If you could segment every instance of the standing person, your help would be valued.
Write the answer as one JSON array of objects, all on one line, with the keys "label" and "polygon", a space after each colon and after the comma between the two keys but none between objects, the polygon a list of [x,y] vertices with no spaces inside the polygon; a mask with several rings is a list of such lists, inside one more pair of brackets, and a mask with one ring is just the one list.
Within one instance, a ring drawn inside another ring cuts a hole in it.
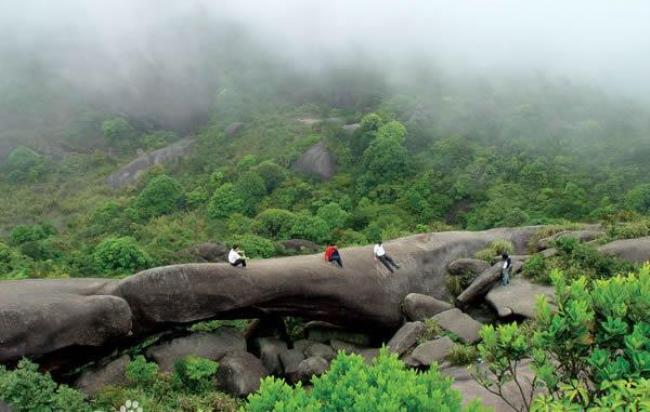
[{"label": "standing person", "polygon": [[507,253],[503,253],[502,256],[503,265],[502,268],[502,277],[501,281],[503,286],[505,286],[509,284],[509,273],[512,263],[511,264],[511,259]]},{"label": "standing person", "polygon": [[325,260],[328,262],[334,262],[341,268],[343,268],[341,257],[337,248],[335,244],[330,244],[326,247],[325,252]]},{"label": "standing person", "polygon": [[382,243],[381,238],[374,247],[374,252],[375,260],[380,260],[391,273],[395,273],[391,265],[398,269],[401,267],[388,255],[386,253]]},{"label": "standing person", "polygon": [[234,244],[228,255],[228,260],[230,264],[234,267],[241,265],[242,267],[246,267],[246,258],[243,251],[239,249],[239,244]]}]

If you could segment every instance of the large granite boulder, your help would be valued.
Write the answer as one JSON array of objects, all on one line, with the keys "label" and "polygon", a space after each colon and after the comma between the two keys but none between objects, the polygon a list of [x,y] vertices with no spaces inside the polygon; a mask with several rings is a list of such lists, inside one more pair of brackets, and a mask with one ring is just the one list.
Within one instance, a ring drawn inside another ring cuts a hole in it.
[{"label": "large granite boulder", "polygon": [[409,322],[403,325],[388,342],[387,346],[391,351],[400,355],[402,354],[415,345],[418,339],[423,336],[426,330],[424,323],[417,321],[413,322]]},{"label": "large granite boulder", "polygon": [[410,355],[411,360],[415,361],[415,366],[429,366],[435,362],[440,362],[450,353],[454,345],[454,343],[449,337],[445,336],[434,340],[425,342],[417,346]]},{"label": "large granite boulder", "polygon": [[224,356],[227,352],[239,350],[246,351],[246,342],[241,333],[229,328],[222,328],[213,333],[196,333],[183,337],[174,339],[168,342],[153,346],[146,351],[147,356],[155,360],[158,364],[161,371],[172,371],[176,361],[190,355],[198,356],[213,360],[218,360]]},{"label": "large granite boulder", "polygon": [[490,264],[484,260],[472,258],[460,258],[462,259],[457,259],[451,262],[447,265],[447,270],[451,276],[470,276],[474,277],[478,275],[486,270],[490,268]]},{"label": "large granite boulder", "polygon": [[137,158],[109,176],[108,175],[107,182],[112,188],[117,189],[136,182],[152,166],[177,160],[185,156],[190,153],[195,143],[195,139],[191,138],[186,138],[160,149],[145,154]]},{"label": "large granite boulder", "polygon": [[115,386],[124,385],[128,383],[126,376],[126,370],[131,358],[127,355],[123,355],[105,365],[96,367],[90,370],[83,372],[79,378],[74,382],[74,386],[89,397],[94,397],[104,386],[111,385]]},{"label": "large granite boulder", "polygon": [[323,358],[317,357],[310,357],[300,362],[296,374],[295,382],[301,381],[304,384],[308,384],[313,376],[319,376],[326,372],[329,366],[329,362]]},{"label": "large granite boulder", "polygon": [[455,334],[462,340],[467,343],[474,343],[480,340],[479,332],[482,326],[482,324],[456,308],[454,308],[434,316],[433,319],[444,329]]},{"label": "large granite boulder", "polygon": [[605,255],[614,256],[632,263],[644,263],[650,261],[650,236],[641,238],[618,240],[607,244],[600,247],[598,250]]},{"label": "large granite boulder", "polygon": [[554,288],[550,286],[546,286],[535,284],[521,277],[513,278],[507,286],[502,286],[498,284],[489,291],[485,298],[497,311],[500,317],[506,317],[512,315],[517,315],[532,319],[535,318],[535,305],[538,296],[543,295],[547,297],[551,303],[554,299]]},{"label": "large granite boulder", "polygon": [[269,375],[268,371],[264,367],[260,359],[249,353],[244,351],[233,351],[223,356],[219,362],[219,366],[216,377],[217,386],[228,393],[234,396],[243,397],[258,390],[260,386],[261,379]]},{"label": "large granite boulder", "polygon": [[229,248],[223,244],[215,243],[204,243],[192,247],[188,249],[189,254],[197,259],[198,261],[203,262],[217,263],[218,262],[227,262],[227,257],[229,252]]},{"label": "large granite boulder", "polygon": [[302,350],[298,349],[290,349],[289,351],[283,352],[279,356],[283,371],[285,376],[288,378],[290,382],[297,382],[297,372],[298,372],[300,363],[306,358]]},{"label": "large granite boulder", "polygon": [[272,337],[263,337],[255,340],[255,346],[261,360],[266,369],[272,374],[281,373],[282,367],[280,360],[280,354],[287,351],[289,349],[285,341]]},{"label": "large granite boulder", "polygon": [[334,157],[327,148],[324,142],[320,142],[310,147],[305,153],[303,153],[293,166],[299,172],[315,176],[323,180],[329,180],[336,172],[336,163]]},{"label": "large granite boulder", "polygon": [[[466,304],[482,296],[490,290],[494,283],[501,279],[501,275],[503,263],[502,262],[498,262],[482,273],[457,297],[457,301],[461,304]],[[510,271],[510,276],[521,271],[523,264],[521,261],[514,261],[513,259]]]},{"label": "large granite boulder", "polygon": [[331,346],[320,343],[317,342],[307,347],[304,352],[307,357],[319,357],[324,359],[330,361],[336,357],[336,353]]},{"label": "large granite boulder", "polygon": [[453,305],[447,302],[439,300],[430,296],[416,293],[411,293],[405,297],[403,305],[403,310],[408,319],[412,321],[420,321],[431,317],[446,310],[453,308]]}]

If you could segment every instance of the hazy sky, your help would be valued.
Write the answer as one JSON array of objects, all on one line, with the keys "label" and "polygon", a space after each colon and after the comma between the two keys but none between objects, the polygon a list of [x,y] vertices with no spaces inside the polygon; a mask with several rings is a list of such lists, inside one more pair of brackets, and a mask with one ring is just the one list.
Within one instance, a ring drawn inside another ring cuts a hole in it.
[{"label": "hazy sky", "polygon": [[[511,0],[388,1],[381,0],[116,0],[0,0],[0,49],[24,52],[35,58],[43,57],[66,76],[93,84],[123,78],[144,62],[161,66],[166,73],[186,75],[193,61],[200,60],[205,44],[198,40],[208,27],[231,22],[238,22],[272,53],[288,59],[295,67],[313,69],[343,58],[362,59],[364,55],[387,67],[394,67],[412,57],[433,60],[441,67],[458,72],[501,73],[542,71],[604,86],[612,91],[644,97],[650,90],[650,2],[642,0],[554,0],[537,1]],[[89,51],[104,56],[100,67],[94,66]],[[189,18],[202,17],[202,27],[188,27]]]}]

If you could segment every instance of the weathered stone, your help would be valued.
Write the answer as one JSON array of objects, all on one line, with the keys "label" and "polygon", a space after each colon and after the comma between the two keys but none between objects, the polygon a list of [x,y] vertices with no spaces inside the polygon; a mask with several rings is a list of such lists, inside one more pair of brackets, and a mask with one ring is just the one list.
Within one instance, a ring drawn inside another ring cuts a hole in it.
[{"label": "weathered stone", "polygon": [[574,238],[581,242],[588,242],[598,238],[604,234],[603,230],[593,229],[587,229],[583,230],[564,231],[557,233],[552,236],[539,240],[537,246],[538,250],[542,250],[550,248],[555,241],[562,237],[569,237]]},{"label": "weathered stone", "polygon": [[320,246],[314,242],[308,240],[302,239],[291,239],[287,240],[279,241],[278,243],[285,251],[293,253],[304,253],[306,252],[313,253],[317,252],[321,250]]},{"label": "weathered stone", "polygon": [[618,240],[607,244],[600,247],[598,250],[605,255],[614,256],[632,263],[644,263],[650,261],[650,236],[641,238]]},{"label": "weathered stone", "polygon": [[319,343],[317,342],[312,340],[306,339],[300,339],[294,342],[293,343],[293,348],[301,350],[303,352],[305,352],[307,348],[315,343]]},{"label": "weathered stone", "polygon": [[445,336],[444,337],[431,341],[424,342],[416,347],[411,354],[411,358],[417,362],[419,366],[430,366],[432,363],[441,361],[450,353],[454,345],[453,341],[449,337]]},{"label": "weathered stone", "polygon": [[403,310],[408,319],[412,321],[418,321],[426,319],[446,310],[453,308],[453,305],[447,302],[436,299],[430,296],[415,293],[411,293],[404,298]]},{"label": "weathered stone", "polygon": [[462,259],[457,259],[451,262],[447,265],[447,270],[451,276],[456,276],[477,275],[481,273],[490,268],[490,264],[483,260],[471,258],[460,258]]},{"label": "weathered stone", "polygon": [[114,189],[120,188],[126,185],[135,183],[148,169],[155,165],[164,163],[174,161],[183,157],[190,153],[196,141],[191,138],[185,138],[168,146],[143,155],[124,166],[107,178],[107,183]]},{"label": "weathered stone", "polygon": [[314,343],[306,348],[305,353],[306,357],[319,357],[324,359],[330,362],[336,355],[335,351],[328,345],[320,343]]},{"label": "weathered stone", "polygon": [[227,246],[221,244],[215,243],[204,243],[199,245],[192,247],[188,250],[189,254],[197,258],[202,262],[209,262],[213,263],[220,262],[227,262],[227,257],[229,250]]},{"label": "weathered stone", "polygon": [[553,248],[548,248],[550,249],[546,249],[540,252],[544,258],[549,258],[554,256],[558,253],[557,249]]},{"label": "weathered stone", "polygon": [[216,379],[218,387],[232,395],[242,397],[257,391],[260,386],[260,380],[269,375],[268,371],[264,367],[260,359],[249,353],[244,351],[234,351],[228,353],[220,359]]},{"label": "weathered stone", "polygon": [[[489,291],[492,286],[497,280],[501,279],[502,266],[503,266],[502,262],[498,262],[482,273],[473,281],[471,285],[467,288],[457,297],[457,301],[463,304],[470,302],[482,296]],[[521,270],[523,266],[522,261],[512,261],[510,272],[511,276]]]},{"label": "weathered stone", "polygon": [[309,383],[313,376],[319,376],[326,372],[329,366],[328,361],[322,358],[318,357],[309,357],[300,362],[298,369],[296,373],[296,382]]},{"label": "weathered stone", "polygon": [[387,347],[392,351],[400,355],[416,344],[418,338],[422,336],[426,330],[425,326],[422,322],[416,321],[414,322],[409,322],[403,325],[387,343]]},{"label": "weathered stone", "polygon": [[465,342],[470,343],[474,343],[480,340],[479,332],[482,326],[482,324],[478,322],[457,308],[454,308],[434,316],[433,319],[444,329],[455,334]]},{"label": "weathered stone", "polygon": [[246,342],[242,334],[229,328],[222,328],[213,333],[197,333],[187,336],[174,339],[168,342],[157,345],[150,348],[146,351],[148,357],[153,358],[159,366],[162,371],[172,371],[176,361],[190,355],[198,356],[213,360],[218,360],[228,352],[239,350],[246,351]]},{"label": "weathered stone", "polygon": [[314,145],[301,155],[294,165],[295,169],[300,172],[318,177],[323,180],[329,180],[336,172],[336,163],[334,157],[327,148],[324,142],[321,142]]},{"label": "weathered stone", "polygon": [[281,362],[284,374],[288,377],[291,382],[296,382],[296,375],[300,364],[305,358],[303,351],[299,349],[292,349],[281,353],[279,357]]},{"label": "weathered stone", "polygon": [[500,317],[506,317],[514,314],[526,317],[531,319],[535,317],[535,304],[539,295],[546,295],[550,302],[554,301],[554,288],[549,286],[545,286],[534,284],[527,280],[520,277],[512,279],[508,286],[502,286],[498,284],[489,291],[485,298],[497,311]]},{"label": "weathered stone", "polygon": [[282,353],[288,350],[287,344],[285,342],[273,337],[263,337],[255,340],[255,345],[258,351],[260,359],[267,370],[272,374],[281,373],[282,367],[279,356]]},{"label": "weathered stone", "polygon": [[126,371],[130,358],[128,355],[124,355],[107,364],[84,372],[81,375],[75,382],[73,386],[89,397],[93,397],[105,386],[109,385],[118,386],[127,384]]}]

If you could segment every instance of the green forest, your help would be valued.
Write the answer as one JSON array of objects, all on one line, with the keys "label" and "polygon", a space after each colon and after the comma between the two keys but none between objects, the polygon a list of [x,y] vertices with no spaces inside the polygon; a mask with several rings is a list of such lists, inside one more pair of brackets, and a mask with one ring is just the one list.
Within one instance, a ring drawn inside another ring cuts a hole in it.
[{"label": "green forest", "polygon": [[[517,367],[529,361],[535,376],[533,394],[511,409],[521,411],[650,411],[650,267],[600,253],[598,247],[615,240],[650,237],[650,105],[571,78],[535,73],[466,76],[418,59],[398,65],[369,57],[366,61],[335,60],[316,72],[303,70],[263,46],[239,27],[226,26],[206,35],[203,59],[195,64],[193,82],[143,77],[142,96],[135,100],[124,83],[106,95],[87,93],[42,62],[0,47],[0,118],[0,289],[4,281],[89,278],[124,279],[149,268],[197,262],[197,246],[214,243],[225,251],[238,244],[252,260],[322,252],[327,245],[363,246],[416,234],[537,226],[520,278],[555,290],[555,303],[539,298],[533,319],[484,325],[478,343],[467,343],[429,319],[423,341],[448,337],[454,346],[446,361],[455,366],[477,366],[476,381],[499,394],[508,382],[517,382]],[[385,347],[371,364],[359,355],[339,351],[324,374],[293,386],[278,376],[263,378],[260,389],[246,397],[230,396],[212,385],[220,362],[196,356],[182,358],[166,373],[144,353],[160,336],[130,342],[124,385],[107,386],[92,398],[69,386],[72,377],[45,370],[28,358],[0,365],[0,411],[5,401],[15,411],[117,411],[124,404],[128,411],[492,411],[478,399],[466,403],[438,363],[425,370],[409,368]],[[146,154],[181,145],[188,148],[170,161],[162,161],[121,185],[111,184],[109,176]],[[587,225],[603,229],[595,240],[585,243],[570,237],[553,238],[554,255],[539,254],[534,242]],[[252,320],[210,320],[182,326],[183,333],[213,333],[227,327],[244,332]],[[315,148],[332,162],[326,177],[300,159]],[[475,256],[492,264],[495,255],[514,252],[512,243],[498,240]],[[307,319],[286,318],[290,338],[304,338]],[[457,297],[476,277],[451,280],[445,286]]]}]

